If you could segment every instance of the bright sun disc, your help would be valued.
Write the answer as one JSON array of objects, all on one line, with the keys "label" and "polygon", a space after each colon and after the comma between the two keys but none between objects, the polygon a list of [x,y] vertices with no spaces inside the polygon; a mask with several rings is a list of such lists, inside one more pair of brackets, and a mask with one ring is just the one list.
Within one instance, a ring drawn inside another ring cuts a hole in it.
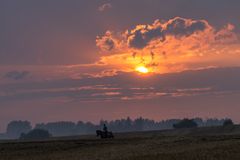
[{"label": "bright sun disc", "polygon": [[148,68],[147,68],[144,66],[140,66],[136,68],[136,72],[137,71],[141,73],[148,73],[149,72]]}]

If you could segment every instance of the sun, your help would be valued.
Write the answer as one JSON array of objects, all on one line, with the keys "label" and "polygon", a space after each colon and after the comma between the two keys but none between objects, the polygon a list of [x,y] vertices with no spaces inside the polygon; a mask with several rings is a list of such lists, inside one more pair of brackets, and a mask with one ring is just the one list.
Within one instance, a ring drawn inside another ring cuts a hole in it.
[{"label": "sun", "polygon": [[141,73],[145,73],[143,74],[149,73],[149,69],[144,66],[138,66],[138,68],[137,66],[135,70]]}]

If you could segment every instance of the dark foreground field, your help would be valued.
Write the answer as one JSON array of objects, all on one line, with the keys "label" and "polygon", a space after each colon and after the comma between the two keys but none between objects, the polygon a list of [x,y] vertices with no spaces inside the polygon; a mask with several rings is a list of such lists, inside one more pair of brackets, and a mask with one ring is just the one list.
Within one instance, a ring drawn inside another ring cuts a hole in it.
[{"label": "dark foreground field", "polygon": [[188,130],[173,131],[157,132],[146,132],[130,133],[118,134],[115,139],[107,140],[96,139],[94,136],[84,137],[72,137],[57,139],[53,139],[49,141],[28,142],[6,141],[2,141],[0,144],[0,159],[3,160],[159,160],[227,160],[240,160],[240,134],[231,134],[233,128],[229,128],[226,132],[222,129],[216,128],[214,129],[199,129],[190,131]]}]

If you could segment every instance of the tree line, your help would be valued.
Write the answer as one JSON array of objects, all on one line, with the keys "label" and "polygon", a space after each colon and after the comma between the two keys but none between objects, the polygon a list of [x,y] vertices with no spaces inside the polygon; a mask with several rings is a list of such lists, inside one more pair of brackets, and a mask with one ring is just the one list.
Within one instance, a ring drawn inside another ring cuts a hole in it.
[{"label": "tree line", "polygon": [[191,119],[195,124],[191,124],[193,123],[188,121],[183,123],[181,119],[171,119],[159,121],[155,121],[150,119],[140,117],[135,119],[132,119],[128,117],[127,118],[119,119],[110,121],[102,120],[97,124],[89,122],[78,121],[77,123],[69,121],[50,122],[46,123],[39,123],[34,126],[32,126],[31,122],[27,121],[11,121],[7,126],[6,133],[1,135],[6,138],[19,138],[22,133],[27,133],[33,129],[39,129],[46,130],[53,136],[65,136],[76,135],[95,134],[95,131],[102,128],[103,124],[106,124],[108,127],[108,129],[114,132],[125,132],[140,131],[157,130],[161,130],[177,128],[183,124],[184,124],[202,127],[205,126],[218,126],[223,124],[227,119],[219,119],[213,118],[204,120],[201,118],[197,118]]}]

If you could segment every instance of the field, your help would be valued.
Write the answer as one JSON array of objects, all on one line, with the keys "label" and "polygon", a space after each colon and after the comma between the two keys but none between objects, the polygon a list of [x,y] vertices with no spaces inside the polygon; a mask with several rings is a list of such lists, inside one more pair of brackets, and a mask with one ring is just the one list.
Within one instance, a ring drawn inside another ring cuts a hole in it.
[{"label": "field", "polygon": [[25,142],[23,141],[0,141],[0,160],[159,160],[214,160],[240,160],[240,134],[238,133],[239,127],[234,126],[229,128],[218,127],[187,130],[163,131],[141,132],[117,134],[115,139],[99,139],[94,136],[79,136],[72,137],[56,138],[46,141]]}]

